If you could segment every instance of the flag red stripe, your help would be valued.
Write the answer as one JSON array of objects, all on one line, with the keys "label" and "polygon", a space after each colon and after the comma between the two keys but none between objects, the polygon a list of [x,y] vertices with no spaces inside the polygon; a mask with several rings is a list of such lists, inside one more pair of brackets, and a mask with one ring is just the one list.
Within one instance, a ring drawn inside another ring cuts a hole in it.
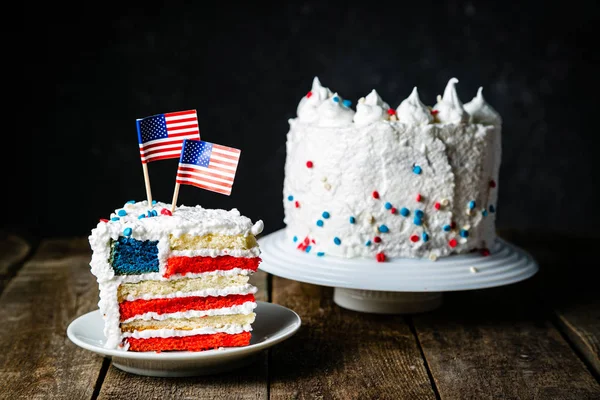
[{"label": "flag red stripe", "polygon": [[[164,151],[169,151],[174,150],[181,149],[183,141],[179,140],[179,141],[164,142],[146,147],[140,148],[140,153],[144,153],[144,151],[147,155],[149,152]],[[160,147],[162,148],[157,148]]]},{"label": "flag red stripe", "polygon": [[[236,162],[233,164],[237,164],[237,162],[239,159],[239,155],[235,156],[236,155],[229,155],[221,153],[214,153],[213,151],[212,155],[228,159]],[[225,162],[227,161],[220,160],[218,161]]]},{"label": "flag red stripe", "polygon": [[235,174],[236,172],[236,171],[223,168],[218,167],[211,164],[208,164],[210,165],[206,168],[212,169],[218,171],[226,172],[228,173]]},{"label": "flag red stripe", "polygon": [[184,173],[178,173],[176,178],[188,178],[193,179],[198,181],[202,181],[210,183],[213,183],[222,186],[231,187],[233,182],[233,179],[229,180],[228,182],[224,182],[212,179],[210,177],[200,176]]},{"label": "flag red stripe", "polygon": [[172,159],[181,157],[178,155],[166,155],[164,156],[158,156],[150,158],[144,159],[142,159],[142,163],[147,163],[160,160],[167,159]]},{"label": "flag red stripe", "polygon": [[242,152],[238,149],[225,146],[214,144],[213,143],[213,148],[215,148],[223,150],[237,153],[241,153]]},{"label": "flag red stripe", "polygon": [[191,122],[189,125],[195,124],[196,126],[198,125],[198,121],[196,117],[189,117],[191,118],[186,118],[178,119],[166,122],[167,126],[170,124],[178,124],[182,123]]},{"label": "flag red stripe", "polygon": [[182,181],[178,179],[177,183],[195,186],[204,189],[211,191],[212,191],[227,195],[230,195],[231,191],[226,191],[221,189],[208,186],[197,183],[196,182]]},{"label": "flag red stripe", "polygon": [[190,131],[177,133],[168,133],[168,139],[179,138],[181,138],[187,136],[198,134],[198,137],[193,139],[195,139],[200,140],[199,133],[198,129],[194,131]]},{"label": "flag red stripe", "polygon": [[188,114],[192,114],[196,115],[196,110],[188,110],[184,111],[174,112],[164,114],[165,118],[166,117],[178,116]]},{"label": "flag red stripe", "polygon": [[224,179],[233,181],[234,177],[225,176],[220,174],[217,174],[205,171],[201,171],[197,169],[193,168],[185,167],[179,167],[179,169],[177,173],[179,175],[184,174],[187,172],[195,172],[199,174],[203,174],[212,177]]}]

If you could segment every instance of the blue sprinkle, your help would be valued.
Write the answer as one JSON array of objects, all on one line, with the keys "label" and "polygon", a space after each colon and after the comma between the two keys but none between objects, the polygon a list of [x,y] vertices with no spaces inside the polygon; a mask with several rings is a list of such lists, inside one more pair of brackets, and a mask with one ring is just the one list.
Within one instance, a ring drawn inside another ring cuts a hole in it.
[{"label": "blue sprinkle", "polygon": [[158,212],[156,210],[152,210],[152,215],[154,216],[158,216]]},{"label": "blue sprinkle", "polygon": [[418,175],[422,173],[422,168],[420,166],[416,165],[413,168],[413,172]]},{"label": "blue sprinkle", "polygon": [[407,217],[410,213],[410,211],[405,207],[404,207],[400,210],[400,214],[405,217]]},{"label": "blue sprinkle", "polygon": [[350,107],[352,103],[351,100],[343,100],[343,105],[347,107]]},{"label": "blue sprinkle", "polygon": [[152,211],[150,210],[148,210],[147,215],[148,218],[152,217]]},{"label": "blue sprinkle", "polygon": [[418,226],[421,226],[422,224],[422,219],[417,216],[415,216],[413,220],[413,223]]},{"label": "blue sprinkle", "polygon": [[494,213],[495,213],[495,209],[494,205],[490,205],[489,208],[489,212]]},{"label": "blue sprinkle", "polygon": [[443,230],[447,232],[451,230],[451,226],[449,225],[445,225],[443,228]]},{"label": "blue sprinkle", "polygon": [[311,247],[310,245],[306,247],[305,252],[308,253],[309,253],[312,248],[312,245]]},{"label": "blue sprinkle", "polygon": [[365,246],[370,246],[371,245],[371,241],[369,239],[365,244]]},{"label": "blue sprinkle", "polygon": [[383,233],[387,233],[389,230],[387,226],[386,225],[383,225],[379,226],[379,231]]},{"label": "blue sprinkle", "polygon": [[419,218],[423,218],[424,214],[425,213],[421,210],[417,209],[415,212],[415,216]]},{"label": "blue sprinkle", "polygon": [[290,195],[287,197],[288,201],[293,201],[294,197],[291,195]]},{"label": "blue sprinkle", "polygon": [[146,217],[146,215],[144,214],[142,214],[138,216],[138,219],[141,219]]},{"label": "blue sprinkle", "polygon": [[469,232],[468,231],[463,229],[462,231],[461,229],[459,233],[461,237],[466,238],[469,236]]},{"label": "blue sprinkle", "polygon": [[425,232],[423,232],[422,235],[422,239],[425,243],[426,242],[429,240],[429,235]]},{"label": "blue sprinkle", "polygon": [[126,236],[130,236],[132,233],[132,229],[128,227],[124,229],[123,234]]},{"label": "blue sprinkle", "polygon": [[156,200],[152,200],[152,205],[154,205],[158,202]]},{"label": "blue sprinkle", "polygon": [[323,252],[317,252],[317,256],[321,257],[325,255],[325,253]]},{"label": "blue sprinkle", "polygon": [[135,204],[135,200],[130,200],[125,204]]},{"label": "blue sprinkle", "polygon": [[118,221],[121,219],[118,217],[113,217],[112,216],[111,221]]},{"label": "blue sprinkle", "polygon": [[340,245],[341,244],[341,240],[337,237],[334,237],[334,242],[336,245]]},{"label": "blue sprinkle", "polygon": [[482,215],[485,217],[487,217],[488,213],[488,211],[484,209],[482,211]]},{"label": "blue sprinkle", "polygon": [[322,217],[326,219],[328,219],[330,216],[329,212],[325,211],[322,213]]},{"label": "blue sprinkle", "polygon": [[390,210],[392,208],[392,204],[390,202],[386,202],[384,206],[387,210]]},{"label": "blue sprinkle", "polygon": [[476,206],[476,202],[472,200],[472,202],[471,200],[468,204],[469,209],[474,209]]},{"label": "blue sprinkle", "polygon": [[356,220],[354,216],[351,216],[349,219],[350,224],[355,224]]},{"label": "blue sprinkle", "polygon": [[340,97],[335,96],[331,99],[335,102],[338,103],[340,99],[338,98]]},{"label": "blue sprinkle", "polygon": [[119,210],[117,214],[121,217],[123,217],[127,215],[127,212],[126,211],[121,209],[122,210]]},{"label": "blue sprinkle", "polygon": [[293,242],[297,242],[298,239],[297,236],[294,236],[293,238]]},{"label": "blue sprinkle", "polygon": [[321,220],[317,220],[316,223],[317,226],[322,227],[324,224],[325,223]]}]

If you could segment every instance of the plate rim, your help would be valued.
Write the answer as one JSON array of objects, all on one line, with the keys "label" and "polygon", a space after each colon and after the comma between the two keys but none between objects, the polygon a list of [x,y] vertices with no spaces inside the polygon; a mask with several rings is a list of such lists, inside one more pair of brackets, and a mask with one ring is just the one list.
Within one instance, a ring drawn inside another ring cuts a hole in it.
[{"label": "plate rim", "polygon": [[257,306],[264,305],[282,309],[293,314],[295,321],[288,329],[283,331],[279,336],[271,336],[262,342],[240,347],[230,347],[194,352],[189,351],[149,352],[133,352],[114,349],[110,349],[90,344],[79,339],[74,332],[77,322],[83,318],[95,313],[100,313],[99,308],[80,315],[73,319],[69,324],[66,331],[68,337],[72,343],[82,348],[107,357],[114,357],[124,359],[130,359],[154,361],[184,361],[217,359],[225,357],[236,356],[243,357],[260,351],[273,346],[291,337],[299,330],[302,325],[301,317],[293,310],[279,304],[256,300]]}]

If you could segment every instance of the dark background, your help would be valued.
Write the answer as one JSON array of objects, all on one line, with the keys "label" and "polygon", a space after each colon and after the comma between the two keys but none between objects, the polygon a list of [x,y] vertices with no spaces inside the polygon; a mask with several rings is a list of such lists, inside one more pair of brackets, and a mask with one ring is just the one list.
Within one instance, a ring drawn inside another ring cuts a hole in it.
[{"label": "dark background", "polygon": [[[475,2],[330,2],[310,1],[294,3],[265,3],[261,6],[226,3],[216,5],[114,6],[98,3],[71,8],[56,6],[23,10],[21,14],[6,15],[4,64],[12,73],[5,73],[5,99],[15,107],[16,127],[6,127],[2,173],[9,189],[1,196],[4,227],[29,236],[86,236],[99,220],[128,200],[146,198],[134,119],[160,113],[197,108],[202,139],[242,149],[242,156],[231,197],[183,185],[178,203],[228,209],[234,207],[254,220],[263,218],[267,233],[283,227],[282,189],[288,119],[295,116],[297,103],[308,90],[315,75],[329,88],[354,102],[374,88],[394,108],[418,85],[423,102],[432,106],[450,77],[457,76],[459,96],[467,103],[483,85],[485,98],[503,117],[503,149],[498,210],[498,228],[534,231],[560,231],[586,235],[598,231],[598,135],[598,2],[559,2],[556,6],[547,1],[486,4]],[[170,203],[178,160],[167,160],[148,164],[154,198]]]}]

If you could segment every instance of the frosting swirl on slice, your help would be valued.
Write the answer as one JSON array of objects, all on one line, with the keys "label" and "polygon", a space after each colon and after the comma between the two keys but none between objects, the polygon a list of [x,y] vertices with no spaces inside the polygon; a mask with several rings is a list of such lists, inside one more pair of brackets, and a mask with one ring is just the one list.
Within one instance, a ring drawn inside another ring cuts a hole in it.
[{"label": "frosting swirl on slice", "polygon": [[487,125],[502,125],[502,120],[500,114],[486,102],[482,94],[483,87],[479,87],[477,94],[470,102],[465,104],[464,108],[469,114],[471,123]]},{"label": "frosting swirl on slice", "polygon": [[352,123],[355,112],[348,106],[344,104],[344,100],[336,93],[327,100],[321,103],[317,110],[318,116],[318,126],[325,127],[339,127],[351,124]]},{"label": "frosting swirl on slice", "polygon": [[357,126],[364,126],[376,121],[387,119],[388,115],[387,112],[390,108],[388,104],[381,99],[376,90],[373,90],[365,99],[357,104],[357,110],[354,116],[354,121]]},{"label": "frosting swirl on slice", "polygon": [[417,87],[415,87],[407,99],[403,100],[397,109],[398,120],[403,123],[417,125],[425,125],[433,122],[434,118],[429,110],[421,101],[418,94]]},{"label": "frosting swirl on slice", "polygon": [[443,97],[440,99],[438,95],[438,102],[433,109],[437,111],[437,120],[442,123],[465,123],[469,121],[469,115],[463,107],[462,103],[458,97],[455,84],[459,82],[457,78],[451,78],[446,86]]},{"label": "frosting swirl on slice", "polygon": [[311,91],[301,99],[297,108],[297,114],[300,121],[307,122],[315,122],[318,118],[317,108],[326,100],[330,97],[332,93],[329,89],[322,86],[318,78],[319,77],[314,77]]}]

